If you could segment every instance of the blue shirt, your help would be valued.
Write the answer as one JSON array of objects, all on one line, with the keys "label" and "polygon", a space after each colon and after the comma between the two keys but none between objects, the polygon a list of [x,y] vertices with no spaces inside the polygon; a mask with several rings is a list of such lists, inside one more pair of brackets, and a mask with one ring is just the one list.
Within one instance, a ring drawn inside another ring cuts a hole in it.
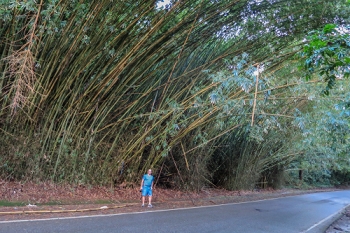
[{"label": "blue shirt", "polygon": [[151,186],[153,181],[154,181],[154,177],[152,175],[144,174],[142,179],[144,180],[143,185],[144,186]]}]

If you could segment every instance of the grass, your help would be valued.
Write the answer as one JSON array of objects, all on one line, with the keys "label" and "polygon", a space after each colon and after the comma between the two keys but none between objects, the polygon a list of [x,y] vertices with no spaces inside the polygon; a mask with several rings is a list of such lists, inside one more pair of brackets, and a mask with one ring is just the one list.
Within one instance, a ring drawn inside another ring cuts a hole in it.
[{"label": "grass", "polygon": [[23,206],[27,205],[23,202],[10,201],[4,200],[0,200],[0,207],[12,207]]},{"label": "grass", "polygon": [[[115,202],[108,200],[103,200],[87,201],[89,200],[83,201],[68,201],[70,200],[64,201],[59,200],[55,201],[51,201],[43,203],[36,203],[37,206],[49,206],[68,205],[73,205],[92,204],[99,204],[103,205],[112,204],[116,204]],[[0,207],[17,207],[26,206],[27,204],[28,203],[16,201],[0,200]]]}]

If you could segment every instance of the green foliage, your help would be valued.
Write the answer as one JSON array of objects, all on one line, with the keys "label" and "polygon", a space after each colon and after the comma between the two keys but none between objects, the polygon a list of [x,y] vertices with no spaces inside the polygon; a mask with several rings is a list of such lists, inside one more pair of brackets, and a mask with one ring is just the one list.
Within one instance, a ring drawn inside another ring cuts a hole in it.
[{"label": "green foliage", "polygon": [[[295,170],[304,170],[304,181],[312,185],[324,183],[335,184],[340,184],[348,174],[350,168],[349,153],[350,117],[350,113],[348,104],[349,94],[349,80],[343,80],[337,82],[337,88],[329,96],[316,98],[309,104],[309,111],[299,112],[294,124],[302,129],[302,136],[296,146],[303,154],[290,164],[290,169]],[[319,91],[321,87],[317,87],[314,92]]]},{"label": "green foliage", "polygon": [[313,73],[317,72],[319,76],[324,78],[327,83],[327,86],[323,92],[325,95],[329,95],[329,91],[335,86],[336,79],[346,78],[350,76],[350,70],[349,66],[350,56],[350,37],[348,31],[350,28],[349,26],[344,26],[338,27],[334,24],[326,24],[322,31],[314,31],[310,34],[308,43],[301,54],[305,61],[305,68],[308,72],[307,79],[308,81]]},{"label": "green foliage", "polygon": [[[298,145],[303,152],[303,156],[294,163],[290,164],[292,169],[297,168],[305,171],[305,181],[311,184],[340,184],[344,182],[350,168],[348,156],[349,152],[349,135],[350,115],[348,103],[349,95],[349,80],[345,79],[350,76],[350,38],[348,32],[349,28],[348,24],[342,24],[340,27],[335,24],[326,24],[322,31],[312,31],[308,38],[308,42],[301,53],[303,57],[308,80],[312,77],[318,77],[326,82],[327,86],[321,91],[329,97],[317,99],[309,106],[313,108],[298,117],[298,124],[303,131],[303,135],[302,139]],[[336,87],[331,93],[329,90]]]}]

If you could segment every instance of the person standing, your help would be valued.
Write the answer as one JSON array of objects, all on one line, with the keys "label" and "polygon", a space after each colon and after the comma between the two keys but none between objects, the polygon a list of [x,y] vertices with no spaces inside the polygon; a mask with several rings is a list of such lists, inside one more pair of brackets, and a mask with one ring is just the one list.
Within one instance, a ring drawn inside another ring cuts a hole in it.
[{"label": "person standing", "polygon": [[147,172],[147,174],[143,175],[141,183],[141,188],[140,188],[142,192],[142,207],[146,206],[145,205],[145,198],[147,195],[149,200],[148,207],[152,208],[152,202],[151,204],[152,198],[152,192],[153,188],[154,178],[152,174],[152,170],[150,168]]}]

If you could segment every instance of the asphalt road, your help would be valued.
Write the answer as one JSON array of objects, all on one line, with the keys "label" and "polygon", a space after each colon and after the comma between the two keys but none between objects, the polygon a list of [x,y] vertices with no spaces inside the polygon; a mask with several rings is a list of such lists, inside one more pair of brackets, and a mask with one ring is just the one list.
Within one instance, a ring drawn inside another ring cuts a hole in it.
[{"label": "asphalt road", "polygon": [[121,232],[125,233],[130,232],[167,232],[213,232],[217,233],[221,232],[254,233],[297,233],[301,232],[308,233],[322,233],[330,223],[335,220],[340,211],[345,207],[350,204],[350,191],[338,191],[332,192],[318,193],[253,202],[184,209],[158,211],[154,209],[145,212],[102,216],[82,217],[63,219],[39,220],[35,220],[20,222],[0,222],[0,232],[8,233],[17,232],[15,233],[30,232],[36,233],[47,232],[69,232],[76,233],[81,232],[88,233]]}]

